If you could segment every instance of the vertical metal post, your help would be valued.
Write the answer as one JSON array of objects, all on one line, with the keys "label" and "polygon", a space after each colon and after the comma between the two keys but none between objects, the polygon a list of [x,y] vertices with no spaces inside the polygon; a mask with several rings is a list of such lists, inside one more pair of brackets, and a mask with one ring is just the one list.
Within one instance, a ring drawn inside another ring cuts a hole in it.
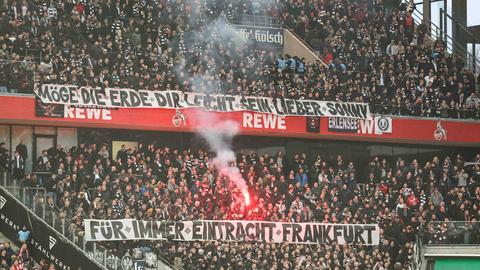
[{"label": "vertical metal post", "polygon": [[116,255],[114,258],[114,269],[116,270],[118,267],[118,263]]},{"label": "vertical metal post", "polygon": [[6,170],[3,174],[3,182],[4,180],[3,186],[6,187],[7,185],[7,174]]},{"label": "vertical metal post", "polygon": [[27,202],[25,199],[26,195],[24,194],[27,193],[27,189],[23,187],[22,188],[22,202],[26,205],[27,205],[28,208],[30,208],[30,204],[29,206]]},{"label": "vertical metal post", "polygon": [[56,229],[55,225],[56,223],[56,214],[53,210],[52,212],[52,216],[51,214],[52,218],[52,223],[51,223],[53,228]]},{"label": "vertical metal post", "polygon": [[63,235],[65,235],[65,224],[66,226],[65,222],[65,218],[62,218],[61,220],[62,234]]},{"label": "vertical metal post", "polygon": [[41,204],[42,212],[42,219],[45,220],[45,204]]},{"label": "vertical metal post", "polygon": [[443,39],[443,37],[444,19],[443,21],[444,17],[443,14],[444,12],[442,8],[440,8],[439,20],[440,24],[439,29],[440,27],[440,31],[439,35],[441,35],[436,37],[439,38]]},{"label": "vertical metal post", "polygon": [[36,211],[36,204],[37,196],[37,192],[35,192],[35,195],[33,197],[32,207],[33,211],[37,216],[38,213]]},{"label": "vertical metal post", "polygon": [[[447,0],[444,0],[443,3],[443,9],[444,27],[444,39],[446,44],[448,37],[448,22],[447,24],[448,17],[447,19],[448,11]],[[453,21],[452,22],[453,24]],[[453,36],[452,37],[453,39]]]},{"label": "vertical metal post", "polygon": [[96,261],[96,242],[93,242],[93,256]]},{"label": "vertical metal post", "polygon": [[[474,38],[472,45],[472,61],[473,65],[472,70],[473,74],[476,74],[476,61],[477,63],[476,55],[477,57],[476,50],[476,41]],[[474,84],[476,84],[475,81]]]},{"label": "vertical metal post", "polygon": [[103,253],[103,261],[102,263],[105,267],[107,263],[107,249],[105,249]]}]

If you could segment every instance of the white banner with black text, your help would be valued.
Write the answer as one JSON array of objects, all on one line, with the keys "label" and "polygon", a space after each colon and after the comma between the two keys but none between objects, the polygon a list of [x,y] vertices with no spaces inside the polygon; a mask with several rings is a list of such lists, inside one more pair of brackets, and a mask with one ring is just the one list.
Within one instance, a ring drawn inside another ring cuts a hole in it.
[{"label": "white banner with black text", "polygon": [[369,106],[365,103],[341,102],[310,100],[299,100],[279,98],[238,96],[172,91],[156,91],[108,88],[104,89],[98,88],[80,87],[69,85],[58,85],[46,84],[36,88],[35,93],[42,103],[49,104],[59,104],[77,106],[115,108],[165,108],[170,109],[199,108],[208,111],[224,112],[249,111],[288,116],[331,116],[346,117],[358,119],[367,119],[371,118]]},{"label": "white banner with black text", "polygon": [[379,228],[377,224],[337,224],[315,223],[292,223],[256,221],[218,220],[180,221],[176,222],[170,221],[146,221],[131,219],[109,220],[85,219],[85,241],[112,241],[135,240],[162,240],[185,241],[255,241],[280,243],[284,242],[302,244],[335,243],[339,244],[360,243],[367,245],[379,245]]}]

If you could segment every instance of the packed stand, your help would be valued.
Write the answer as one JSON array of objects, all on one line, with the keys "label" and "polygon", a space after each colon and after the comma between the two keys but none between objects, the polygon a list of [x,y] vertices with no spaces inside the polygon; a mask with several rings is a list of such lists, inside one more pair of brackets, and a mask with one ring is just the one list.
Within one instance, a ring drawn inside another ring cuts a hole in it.
[{"label": "packed stand", "polygon": [[[238,189],[220,176],[210,163],[213,155],[201,149],[177,149],[141,143],[137,149],[128,149],[124,146],[115,154],[106,145],[82,144],[67,151],[61,145],[45,150],[34,164],[36,173],[26,175],[22,181],[24,187],[45,187],[47,191],[46,220],[53,217],[66,220],[68,237],[83,238],[83,222],[84,218],[108,219],[131,218],[146,220],[257,220],[292,222],[355,223],[363,224],[378,223],[381,228],[381,242],[379,246],[369,247],[361,244],[339,245],[294,245],[250,242],[160,242],[140,241],[108,242],[107,247],[120,256],[137,247],[153,251],[168,258],[171,263],[190,269],[207,269],[212,266],[228,269],[291,269],[296,266],[311,269],[390,269],[397,263],[402,269],[411,269],[415,236],[419,235],[425,243],[457,243],[480,244],[480,228],[476,222],[480,217],[480,166],[466,166],[462,156],[439,158],[424,162],[400,159],[392,162],[375,156],[368,164],[356,164],[345,157],[337,156],[333,161],[319,155],[312,158],[300,153],[289,159],[280,152],[275,155],[238,151],[236,164],[246,180],[253,203],[249,207],[235,199],[242,196]],[[465,234],[448,227],[450,220],[463,221],[469,224]],[[358,175],[356,167],[368,165],[367,176]],[[441,222],[442,229],[428,227],[431,221]],[[480,163],[480,153],[475,161]]]},{"label": "packed stand", "polygon": [[[1,239],[0,242],[0,270],[23,270],[38,269],[40,268],[35,268],[35,264],[30,254],[29,250],[25,241],[21,242],[20,248],[13,246],[11,242]],[[42,268],[46,270],[48,268]]]},{"label": "packed stand", "polygon": [[443,40],[431,40],[425,24],[415,25],[412,13],[414,6],[405,4],[402,0],[368,1],[332,0],[330,1],[289,1],[285,5],[284,24],[296,30],[308,43],[321,52],[321,57],[330,67],[317,74],[311,69],[309,89],[319,89],[323,98],[332,97],[336,99],[349,101],[358,100],[369,102],[373,111],[379,113],[451,118],[479,118],[480,99],[475,90],[480,81],[480,76],[473,74],[462,60],[454,55],[448,54]]},{"label": "packed stand", "polygon": [[[372,111],[379,113],[451,118],[480,118],[480,97],[475,92],[475,84],[480,82],[459,58],[446,53],[444,44],[440,41],[428,42],[426,26],[414,24],[411,12],[399,0],[373,1],[330,0],[326,1],[212,1],[208,0],[190,1],[40,1],[7,1],[1,4],[0,33],[0,91],[31,93],[35,84],[52,83],[97,87],[115,87],[139,89],[213,92],[242,95],[367,102],[371,104]],[[238,37],[227,23],[247,14],[266,15],[277,18],[318,50],[326,66],[319,62],[307,64],[301,59],[250,44],[237,43]]]}]

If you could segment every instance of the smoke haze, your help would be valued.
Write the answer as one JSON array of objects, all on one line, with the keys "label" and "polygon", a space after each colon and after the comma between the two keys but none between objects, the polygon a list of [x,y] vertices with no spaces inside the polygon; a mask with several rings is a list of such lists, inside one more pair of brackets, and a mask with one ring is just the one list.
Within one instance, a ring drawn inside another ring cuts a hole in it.
[{"label": "smoke haze", "polygon": [[[195,132],[207,141],[209,147],[216,155],[211,164],[217,169],[220,175],[226,177],[232,183],[242,192],[245,204],[248,205],[250,201],[247,185],[238,168],[235,164],[236,158],[235,154],[231,147],[231,142],[234,136],[238,135],[239,125],[237,122],[223,119],[216,114],[203,111],[199,111],[194,114],[192,122],[196,123]],[[213,60],[217,63],[229,61],[224,54],[219,52],[224,48],[234,49],[242,51],[247,43],[247,41],[234,26],[230,25],[224,17],[218,17],[207,25],[185,35],[192,37],[186,40],[186,45],[190,51],[197,51],[200,59]],[[188,73],[186,66],[189,64],[185,61],[179,61],[175,67],[175,72],[181,72],[186,75],[187,82],[193,91],[207,93],[221,93],[220,67],[214,66],[202,73],[192,74]],[[207,45],[207,48],[199,49],[212,42],[219,46],[211,46]]]}]

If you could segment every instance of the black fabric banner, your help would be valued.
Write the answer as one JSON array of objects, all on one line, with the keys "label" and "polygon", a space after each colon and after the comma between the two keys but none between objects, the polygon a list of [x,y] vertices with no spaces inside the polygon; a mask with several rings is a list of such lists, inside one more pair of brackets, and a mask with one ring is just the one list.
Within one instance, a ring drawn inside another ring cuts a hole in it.
[{"label": "black fabric banner", "polygon": [[253,26],[239,25],[235,25],[235,28],[239,31],[241,36],[248,40],[252,40],[257,46],[273,48],[281,49],[284,45],[284,35],[283,28],[274,28]]},{"label": "black fabric banner", "polygon": [[39,260],[43,258],[55,264],[55,269],[66,270],[87,270],[104,269],[91,260],[87,255],[80,250],[60,234],[31,212],[20,202],[0,186],[0,231],[14,243],[21,245],[17,237],[17,233],[25,225],[31,232],[31,236],[28,245],[30,253],[35,259]]}]

